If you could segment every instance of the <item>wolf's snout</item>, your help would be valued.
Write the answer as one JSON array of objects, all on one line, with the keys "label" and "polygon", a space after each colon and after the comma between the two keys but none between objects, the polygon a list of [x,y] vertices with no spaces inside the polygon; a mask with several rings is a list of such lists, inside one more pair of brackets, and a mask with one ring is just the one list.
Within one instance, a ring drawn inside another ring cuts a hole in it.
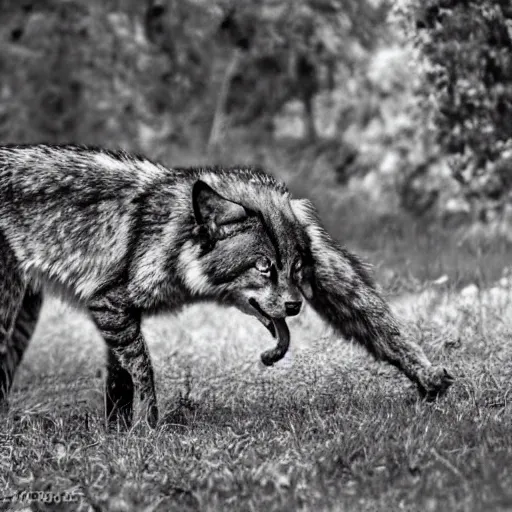
[{"label": "wolf's snout", "polygon": [[300,311],[302,305],[302,301],[296,301],[292,302],[285,302],[285,306],[286,316],[296,316]]}]

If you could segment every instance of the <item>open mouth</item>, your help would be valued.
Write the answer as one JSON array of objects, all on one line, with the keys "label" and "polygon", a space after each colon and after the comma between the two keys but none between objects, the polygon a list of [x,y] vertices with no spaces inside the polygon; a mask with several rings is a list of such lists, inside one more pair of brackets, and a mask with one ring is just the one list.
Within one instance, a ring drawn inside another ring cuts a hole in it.
[{"label": "open mouth", "polygon": [[257,317],[260,321],[270,332],[275,339],[277,335],[276,329],[274,323],[274,319],[263,311],[255,299],[249,298],[249,303],[252,307],[257,313]]},{"label": "open mouth", "polygon": [[272,349],[265,351],[261,356],[261,360],[265,366],[271,366],[284,357],[288,350],[290,341],[290,335],[288,327],[284,318],[274,318],[265,313],[261,308],[255,299],[252,298],[248,301],[257,314],[255,315],[260,321],[267,328],[274,338],[277,338],[277,345]]}]

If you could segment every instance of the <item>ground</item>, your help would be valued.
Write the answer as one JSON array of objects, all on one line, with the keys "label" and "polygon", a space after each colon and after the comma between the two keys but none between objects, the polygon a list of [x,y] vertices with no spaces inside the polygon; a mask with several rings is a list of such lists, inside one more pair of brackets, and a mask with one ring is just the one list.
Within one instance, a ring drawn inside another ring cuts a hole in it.
[{"label": "ground", "polygon": [[161,416],[160,426],[153,432],[139,425],[127,434],[105,432],[102,391],[103,345],[92,324],[82,314],[51,300],[46,305],[36,334],[16,379],[8,412],[0,418],[0,491],[6,497],[20,490],[66,492],[79,497],[77,503],[47,504],[40,502],[0,503],[0,510],[185,511],[250,510],[451,511],[512,510],[512,404],[509,398],[512,384],[512,285],[504,265],[489,270],[492,248],[484,259],[480,250],[472,264],[451,256],[443,260],[434,247],[428,273],[425,268],[428,251],[416,251],[416,267],[383,253],[369,257],[377,264],[377,278],[388,292],[393,307],[434,362],[449,367],[457,380],[447,396],[435,403],[422,402],[408,381],[387,365],[373,361],[361,348],[332,334],[310,309],[289,322],[292,335],[291,353],[273,368],[264,368],[258,363],[260,353],[275,342],[254,319],[210,305],[197,305],[177,315],[146,320],[143,326],[155,365]]}]

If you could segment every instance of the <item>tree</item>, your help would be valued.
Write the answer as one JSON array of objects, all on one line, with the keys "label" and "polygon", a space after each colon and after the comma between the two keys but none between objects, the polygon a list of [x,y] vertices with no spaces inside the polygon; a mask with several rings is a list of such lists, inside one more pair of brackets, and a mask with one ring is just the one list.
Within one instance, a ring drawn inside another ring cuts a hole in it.
[{"label": "tree", "polygon": [[362,53],[360,49],[370,49],[377,39],[388,9],[384,2],[377,5],[367,0],[242,0],[235,2],[220,2],[227,14],[219,27],[230,44],[241,52],[237,64],[237,70],[232,72],[228,93],[226,97],[226,108],[235,123],[245,124],[265,118],[271,126],[273,118],[287,101],[298,98],[303,104],[307,140],[314,141],[317,136],[315,126],[314,97],[322,90],[334,88],[339,77],[338,72],[340,67],[352,67]]},{"label": "tree", "polygon": [[5,44],[0,47],[0,138],[5,142],[76,142],[128,147],[135,151],[152,151],[153,141],[182,133],[181,124],[188,121],[184,114],[203,92],[210,74],[208,47],[202,35],[214,30],[201,16],[203,9],[192,11],[194,2],[166,1],[166,22],[159,34],[152,19],[148,19],[145,5],[133,0],[43,0],[36,2],[28,0],[11,0],[0,3],[1,28],[0,35]]},{"label": "tree", "polygon": [[512,5],[509,0],[414,0],[406,3],[401,12],[408,23],[409,32],[421,51],[425,86],[420,92],[424,99],[426,110],[431,117],[435,128],[438,142],[451,158],[452,175],[461,185],[466,196],[474,201],[484,213],[496,205],[503,205],[509,196],[512,186],[510,167],[512,163]]},{"label": "tree", "polygon": [[77,142],[123,146],[151,153],[156,145],[171,141],[205,140],[210,131],[216,138],[224,123],[247,126],[257,122],[270,126],[286,102],[297,99],[303,106],[307,138],[312,141],[316,139],[315,100],[322,91],[343,87],[343,71],[350,72],[378,39],[386,12],[384,4],[376,6],[374,0],[150,0],[141,3],[134,0],[6,0],[0,3],[0,36],[5,43],[0,49],[0,138],[4,141]]}]

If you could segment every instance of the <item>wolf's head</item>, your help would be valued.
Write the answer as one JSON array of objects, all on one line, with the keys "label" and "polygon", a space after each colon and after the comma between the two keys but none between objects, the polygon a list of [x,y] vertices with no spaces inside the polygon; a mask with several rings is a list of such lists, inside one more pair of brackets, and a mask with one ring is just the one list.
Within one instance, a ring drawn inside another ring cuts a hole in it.
[{"label": "wolf's head", "polygon": [[273,180],[268,175],[255,173],[243,179],[238,175],[204,175],[195,182],[192,189],[192,201],[194,221],[194,242],[183,248],[186,262],[185,281],[197,295],[214,298],[222,303],[235,306],[242,311],[256,317],[273,332],[275,320],[296,315],[301,311],[302,295],[308,298],[312,288],[309,283],[311,260],[305,232],[296,219],[291,209],[289,192],[281,185],[267,180]]}]

